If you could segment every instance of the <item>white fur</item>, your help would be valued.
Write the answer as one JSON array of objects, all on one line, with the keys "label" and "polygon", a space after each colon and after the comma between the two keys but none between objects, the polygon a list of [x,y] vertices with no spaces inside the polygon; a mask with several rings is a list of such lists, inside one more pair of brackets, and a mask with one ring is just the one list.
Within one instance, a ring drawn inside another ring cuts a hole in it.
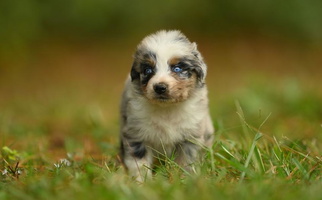
[{"label": "white fur", "polygon": [[[151,176],[151,171],[146,169],[151,168],[153,157],[161,154],[166,156],[170,156],[178,145],[187,145],[184,147],[177,149],[178,157],[177,161],[184,167],[190,166],[190,172],[195,170],[191,165],[197,156],[199,148],[190,146],[184,143],[192,139],[199,144],[212,146],[212,135],[214,130],[212,124],[208,109],[207,87],[203,85],[199,87],[192,81],[193,86],[188,82],[183,82],[181,86],[179,81],[189,81],[175,78],[169,66],[169,61],[174,58],[179,58],[187,56],[198,61],[204,74],[203,80],[206,74],[207,67],[202,60],[201,56],[197,50],[195,43],[191,43],[187,40],[179,40],[186,37],[178,31],[161,31],[147,37],[138,45],[138,49],[142,49],[152,52],[156,55],[155,73],[146,86],[146,91],[139,91],[141,86],[139,82],[133,82],[129,76],[124,92],[122,102],[122,113],[125,117],[121,124],[122,139],[122,143],[125,153],[123,161],[131,176],[136,177],[138,181],[143,182],[145,175]],[[179,101],[159,102],[155,97],[155,93],[153,86],[159,83],[165,83],[169,86],[168,88],[170,96],[177,98],[184,96],[186,97]],[[131,147],[130,142],[142,142],[146,148],[146,154],[141,158],[136,158],[130,154],[134,147]],[[185,148],[191,151],[180,153],[180,150],[184,151]],[[197,80],[195,75],[190,80]],[[176,86],[187,87],[178,89]],[[185,157],[185,153],[190,154]]]},{"label": "white fur", "polygon": [[[179,40],[175,40],[176,38],[181,37],[185,37],[181,32],[176,30],[172,31],[165,31],[163,30],[156,33],[146,37],[139,45],[138,48],[140,48],[140,46],[145,46],[150,48],[148,49],[156,53],[158,61],[157,66],[161,71],[168,71],[168,67],[167,63],[171,58],[176,57],[180,57],[191,54],[191,51],[196,51],[197,47],[196,43],[192,43],[190,44],[192,45],[188,46],[184,42]],[[206,70],[207,66],[203,65],[202,67],[206,77]]]},{"label": "white fur", "polygon": [[[129,104],[128,110],[133,114],[127,118],[130,120],[132,119],[136,121],[136,126],[140,128],[139,137],[146,141],[155,144],[161,144],[161,140],[164,146],[172,146],[176,143],[183,140],[183,139],[191,134],[191,132],[197,132],[199,128],[198,124],[209,113],[205,112],[204,105],[199,103],[200,99],[197,94],[193,97],[184,102],[175,104],[167,105],[160,105],[150,104],[146,98],[134,98],[135,94],[134,95],[130,93],[129,96],[132,100]],[[131,92],[132,90],[128,90]]]},{"label": "white fur", "polygon": [[182,56],[186,55],[191,52],[192,49],[191,46],[188,46],[183,42],[179,40],[174,40],[180,36],[184,36],[179,32],[181,31],[160,31],[155,34],[149,36],[144,39],[140,45],[149,47],[149,49],[156,53],[156,55],[165,60],[168,59],[173,56]]}]

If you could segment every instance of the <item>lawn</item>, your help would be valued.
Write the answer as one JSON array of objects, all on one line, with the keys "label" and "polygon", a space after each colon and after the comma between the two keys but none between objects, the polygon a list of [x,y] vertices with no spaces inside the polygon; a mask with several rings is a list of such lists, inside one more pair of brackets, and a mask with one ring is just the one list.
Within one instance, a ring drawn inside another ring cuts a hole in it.
[{"label": "lawn", "polygon": [[245,38],[232,41],[214,41],[200,42],[199,46],[209,66],[208,83],[211,113],[216,130],[215,143],[211,149],[205,149],[202,159],[196,164],[201,168],[198,175],[188,174],[180,169],[170,158],[165,161],[165,165],[156,167],[154,178],[141,185],[127,176],[117,156],[118,142],[118,106],[124,81],[131,64],[131,55],[137,40],[126,43],[107,43],[81,46],[53,41],[44,46],[40,45],[24,56],[2,61],[5,65],[0,76],[0,199],[157,199],[322,199],[322,87],[320,83],[321,65],[320,51],[318,48],[287,45],[261,40],[255,41]]}]

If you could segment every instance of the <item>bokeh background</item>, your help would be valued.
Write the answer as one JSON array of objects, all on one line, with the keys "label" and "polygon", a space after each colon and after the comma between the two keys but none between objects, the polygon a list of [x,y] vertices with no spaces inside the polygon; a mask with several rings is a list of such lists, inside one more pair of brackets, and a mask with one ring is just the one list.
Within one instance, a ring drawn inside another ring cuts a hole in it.
[{"label": "bokeh background", "polygon": [[197,44],[209,67],[207,80],[209,89],[211,111],[217,131],[217,138],[238,138],[243,127],[236,111],[242,109],[248,123],[258,128],[265,134],[280,137],[285,136],[293,138],[315,138],[322,139],[322,86],[321,82],[322,62],[322,1],[287,0],[237,1],[214,0],[186,1],[161,1],[61,0],[30,0],[26,1],[12,0],[0,0],[0,145],[15,148],[49,153],[54,156],[68,152],[81,152],[82,155],[115,152],[118,144],[118,107],[124,81],[131,67],[132,57],[136,46],[144,36],[161,29],[179,29]]}]

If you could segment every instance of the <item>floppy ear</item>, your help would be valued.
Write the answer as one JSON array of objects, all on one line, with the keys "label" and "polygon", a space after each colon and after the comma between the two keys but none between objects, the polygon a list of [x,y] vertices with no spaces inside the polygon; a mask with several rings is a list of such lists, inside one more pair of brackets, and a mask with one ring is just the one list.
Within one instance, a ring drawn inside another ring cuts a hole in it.
[{"label": "floppy ear", "polygon": [[136,66],[137,64],[135,61],[132,66],[130,75],[131,77],[131,81],[133,82],[135,80],[139,80],[140,78],[140,73],[136,70]]},{"label": "floppy ear", "polygon": [[198,84],[201,88],[204,84],[204,80],[205,74],[203,68],[199,65],[201,64],[199,61],[198,63],[195,67],[194,70],[197,76]]},{"label": "floppy ear", "polygon": [[195,68],[195,69],[197,76],[197,78],[200,79],[198,80],[202,82],[204,78],[204,74],[205,75],[202,68],[199,66]]},{"label": "floppy ear", "polygon": [[204,85],[204,79],[206,75],[206,68],[207,68],[200,53],[197,48],[197,44],[194,42],[192,43],[191,44],[191,51],[194,57],[195,62],[192,64],[195,66],[194,70],[197,76],[198,82],[201,87]]}]

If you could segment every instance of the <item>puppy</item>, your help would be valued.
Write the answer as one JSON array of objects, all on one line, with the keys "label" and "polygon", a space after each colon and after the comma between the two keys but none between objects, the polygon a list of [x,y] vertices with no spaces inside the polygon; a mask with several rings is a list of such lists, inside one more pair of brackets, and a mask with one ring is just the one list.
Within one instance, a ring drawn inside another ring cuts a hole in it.
[{"label": "puppy", "polygon": [[214,130],[208,108],[208,104],[207,89],[205,83],[205,79],[207,71],[207,67],[200,54],[195,43],[191,43],[180,31],[159,31],[157,33],[147,36],[138,46],[134,56],[134,60],[130,74],[125,86],[121,104],[121,137],[120,152],[121,158],[130,175],[134,177],[141,182],[152,175],[151,170],[154,158],[162,156],[168,157],[175,156],[174,161],[187,171],[195,172],[193,163],[198,160],[199,151],[204,147],[211,147],[213,142],[213,134]]}]

